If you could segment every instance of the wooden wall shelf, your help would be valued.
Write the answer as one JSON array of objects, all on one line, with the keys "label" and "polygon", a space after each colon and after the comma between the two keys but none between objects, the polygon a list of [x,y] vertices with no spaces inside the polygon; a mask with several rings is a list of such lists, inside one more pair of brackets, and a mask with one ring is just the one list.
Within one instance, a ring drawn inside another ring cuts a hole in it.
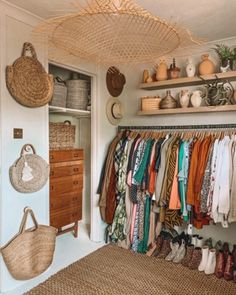
[{"label": "wooden wall shelf", "polygon": [[222,106],[204,106],[195,108],[193,107],[184,108],[168,109],[164,109],[149,111],[140,111],[136,114],[140,116],[159,115],[178,114],[197,113],[201,113],[220,112],[225,112],[236,111],[236,105],[226,105]]},{"label": "wooden wall shelf", "polygon": [[[153,82],[149,83],[141,83],[140,85],[140,89],[151,90],[174,88],[186,86],[200,85],[205,83],[200,78],[196,76],[191,78],[187,77],[162,81]],[[218,73],[209,75],[205,75],[201,76],[203,79],[209,82],[213,81],[216,79],[216,75],[219,79],[226,79],[230,81],[236,80],[236,71],[229,71],[231,72],[222,73]]]}]

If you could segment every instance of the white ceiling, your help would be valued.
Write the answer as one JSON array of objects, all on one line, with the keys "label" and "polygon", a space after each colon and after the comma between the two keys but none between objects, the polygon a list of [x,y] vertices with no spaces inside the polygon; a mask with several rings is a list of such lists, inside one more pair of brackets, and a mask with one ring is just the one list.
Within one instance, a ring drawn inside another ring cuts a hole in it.
[{"label": "white ceiling", "polygon": [[[164,18],[168,20],[172,19],[180,24],[190,29],[197,37],[204,38],[210,41],[228,38],[236,36],[236,0],[160,0],[137,0],[137,3],[156,15]],[[53,16],[56,14],[61,14],[71,12],[75,7],[70,3],[73,1],[63,0],[7,0],[11,3],[21,7],[43,18],[48,18]],[[86,0],[77,0],[76,3],[84,4]]]}]

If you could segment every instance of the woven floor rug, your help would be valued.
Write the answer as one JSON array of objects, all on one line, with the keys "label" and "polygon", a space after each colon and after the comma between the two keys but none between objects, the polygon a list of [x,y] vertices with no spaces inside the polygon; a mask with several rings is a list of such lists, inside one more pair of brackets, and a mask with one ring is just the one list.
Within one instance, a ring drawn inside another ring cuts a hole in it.
[{"label": "woven floor rug", "polygon": [[214,275],[208,276],[197,271],[193,271],[180,265],[178,265],[155,258],[139,254],[133,254],[130,250],[125,250],[113,245],[108,245],[72,264],[54,275],[44,282],[27,293],[27,295],[71,295],[75,294],[86,295],[94,294],[105,295],[163,295],[236,295],[236,283],[228,282],[223,279],[217,279]]}]

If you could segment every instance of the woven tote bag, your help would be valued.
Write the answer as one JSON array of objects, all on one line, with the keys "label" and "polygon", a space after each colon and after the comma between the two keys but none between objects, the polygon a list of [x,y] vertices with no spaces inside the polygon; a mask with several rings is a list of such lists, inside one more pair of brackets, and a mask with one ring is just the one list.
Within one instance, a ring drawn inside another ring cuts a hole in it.
[{"label": "woven tote bag", "polygon": [[[27,144],[22,147],[20,158],[18,158],[10,168],[9,172],[10,180],[12,185],[18,192],[25,193],[32,193],[37,191],[41,189],[46,183],[48,179],[49,175],[49,166],[47,162],[42,158],[36,154],[34,147],[30,144]],[[29,152],[31,150],[34,154],[25,154],[25,152]]]},{"label": "woven tote bag", "polygon": [[[6,81],[8,89],[11,94],[16,100],[16,101],[25,106],[34,108],[42,106],[46,104],[51,100],[53,93],[53,76],[46,73],[46,72],[42,65],[38,60],[35,50],[32,44],[28,43],[24,43],[23,47],[22,56],[15,61],[12,66],[7,66],[6,71]],[[26,56],[27,51],[30,51],[31,56]]]},{"label": "woven tote bag", "polygon": [[[24,210],[24,214],[21,223],[19,231],[6,245],[1,248],[1,253],[4,261],[9,271],[13,277],[18,280],[26,280],[31,279],[39,275],[47,269],[51,265],[55,248],[55,241],[56,237],[57,229],[53,227],[45,225],[39,225],[37,221],[31,208],[27,207]],[[34,227],[26,229],[27,218],[30,213],[30,215],[34,224]]]}]

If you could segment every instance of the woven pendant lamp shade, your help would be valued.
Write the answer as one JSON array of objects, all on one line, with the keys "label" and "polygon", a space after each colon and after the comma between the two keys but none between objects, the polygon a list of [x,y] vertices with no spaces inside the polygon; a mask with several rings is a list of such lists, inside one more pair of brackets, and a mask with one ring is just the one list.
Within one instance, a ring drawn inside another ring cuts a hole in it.
[{"label": "woven pendant lamp shade", "polygon": [[116,64],[139,63],[152,62],[156,59],[171,52],[180,47],[189,45],[198,44],[198,40],[194,40],[189,31],[183,28],[172,25],[158,17],[154,16],[131,0],[93,0],[87,6],[83,8],[77,13],[73,13],[47,20],[39,25],[34,32],[46,34],[48,40],[53,46],[70,54],[100,64]]}]

